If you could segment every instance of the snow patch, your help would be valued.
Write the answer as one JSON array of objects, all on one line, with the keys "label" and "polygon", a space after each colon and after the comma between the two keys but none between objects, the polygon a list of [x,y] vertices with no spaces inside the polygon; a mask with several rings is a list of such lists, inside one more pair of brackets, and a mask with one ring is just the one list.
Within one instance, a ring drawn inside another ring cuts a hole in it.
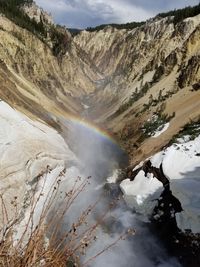
[{"label": "snow patch", "polygon": [[[162,164],[164,174],[169,180],[172,193],[180,202],[184,211],[176,214],[177,226],[183,231],[189,229],[194,233],[200,233],[200,196],[199,192],[200,184],[200,136],[194,140],[184,143],[182,142],[188,138],[183,138],[181,144],[174,144],[166,149],[154,155],[150,160],[153,166],[157,168]],[[161,183],[155,178],[147,179],[141,170],[132,182],[128,179],[122,182],[120,186],[124,194],[124,197],[130,207],[135,209],[139,212],[146,216],[151,215],[151,211],[156,206],[156,202],[152,200],[160,194],[163,189]]]},{"label": "snow patch", "polygon": [[130,208],[134,209],[139,213],[145,216],[145,220],[147,219],[149,215],[151,215],[152,211],[155,206],[156,202],[155,200],[159,197],[163,189],[162,187],[162,183],[152,176],[152,175],[148,177],[145,177],[144,171],[141,170],[137,175],[134,180],[135,181],[130,181],[130,179],[127,179],[123,181],[120,185],[120,187],[124,195],[124,198]]},{"label": "snow patch", "polygon": [[108,177],[107,180],[108,183],[116,183],[118,178],[119,178],[119,171],[117,168],[116,171],[115,169],[112,175],[113,176]]},{"label": "snow patch", "polygon": [[170,122],[167,123],[163,126],[161,130],[156,131],[154,135],[151,137],[155,138],[159,136],[163,133],[168,129],[170,124],[168,123]]},{"label": "snow patch", "polygon": [[[63,139],[55,130],[37,121],[33,121],[23,114],[17,111],[4,102],[0,100],[0,152],[1,156],[0,165],[1,172],[0,173],[0,194],[4,193],[4,198],[9,208],[9,216],[13,216],[12,207],[9,206],[14,197],[18,197],[18,201],[20,205],[24,205],[24,201],[25,195],[30,185],[34,183],[35,178],[39,176],[46,171],[47,167],[54,169],[58,166],[64,168],[68,166],[72,166],[77,164],[77,159]],[[1,223],[1,217],[0,219],[0,225]]]},{"label": "snow patch", "polygon": [[[163,170],[165,174],[170,180],[170,187],[174,196],[178,198],[181,203],[183,210],[183,212],[176,214],[177,223],[179,228],[184,231],[188,229],[192,230],[193,233],[200,233],[200,196],[199,192],[200,184],[200,158],[197,153],[200,153],[200,136],[194,140],[184,143],[179,144],[175,144],[171,146],[161,153],[161,152],[152,157],[151,161],[153,165],[158,165],[162,162],[163,166]],[[154,163],[157,162],[157,164]]]}]

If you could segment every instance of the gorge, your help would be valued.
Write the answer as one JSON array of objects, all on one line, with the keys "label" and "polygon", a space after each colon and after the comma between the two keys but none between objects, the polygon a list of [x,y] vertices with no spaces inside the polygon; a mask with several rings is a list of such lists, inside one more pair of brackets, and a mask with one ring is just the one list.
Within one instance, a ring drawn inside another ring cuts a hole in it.
[{"label": "gorge", "polygon": [[[80,266],[86,266],[83,262],[120,238],[121,232],[133,227],[135,233],[98,257],[89,264],[96,267],[107,266],[154,267],[175,266],[198,267],[200,262],[200,199],[199,195],[200,135],[200,110],[199,106],[200,72],[199,66],[200,24],[199,5],[194,8],[195,13],[178,20],[176,14],[161,14],[133,28],[118,28],[108,25],[99,30],[83,31],[74,36],[64,27],[54,25],[48,14],[32,3],[26,3],[25,7],[20,3],[20,12],[27,14],[27,24],[23,25],[8,13],[1,11],[0,18],[0,132],[1,168],[0,193],[2,197],[0,224],[4,226],[1,230],[1,235],[12,220],[16,209],[11,205],[17,198],[19,214],[15,239],[19,239],[30,212],[31,201],[34,190],[47,196],[56,179],[61,179],[55,205],[49,210],[52,214],[65,199],[64,194],[75,185],[79,187],[84,177],[91,177],[88,187],[80,192],[64,218],[63,231],[68,231],[82,213],[100,197],[100,201],[93,214],[88,213],[91,225],[99,222],[110,202],[119,197],[119,202],[108,211],[108,217],[97,230],[98,240],[88,249],[85,256],[80,256],[81,260]],[[40,196],[36,205],[33,225],[37,225],[45,202]],[[162,183],[154,173],[158,168],[169,183]],[[34,27],[41,22],[44,28],[31,30],[28,25]],[[47,266],[40,261],[37,266]],[[9,207],[6,212],[3,205]]]}]

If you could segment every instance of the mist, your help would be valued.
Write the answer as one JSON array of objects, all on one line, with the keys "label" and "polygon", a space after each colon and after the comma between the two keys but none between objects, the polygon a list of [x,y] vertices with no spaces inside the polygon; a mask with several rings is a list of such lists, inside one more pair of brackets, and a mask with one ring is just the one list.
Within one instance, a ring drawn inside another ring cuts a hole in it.
[{"label": "mist", "polygon": [[[118,185],[111,185],[115,190],[106,190],[107,178],[116,174],[116,170],[128,164],[128,158],[126,154],[118,145],[107,138],[101,135],[95,130],[80,123],[69,120],[65,122],[67,130],[65,139],[69,146],[76,156],[78,160],[78,165],[70,168],[66,172],[66,179],[62,186],[65,188],[73,184],[72,180],[78,176],[83,177],[91,176],[90,185],[84,189],[70,208],[63,227],[64,231],[68,230],[71,224],[77,220],[82,212],[99,199],[100,199],[94,210],[89,217],[89,222],[91,225],[99,220],[112,201],[120,195]],[[82,258],[82,262],[87,262],[87,260],[100,252],[118,239],[123,232],[130,228],[135,230],[135,235],[128,237],[124,240],[120,240],[115,246],[107,250],[86,266],[99,267],[105,266],[110,267],[176,267],[180,266],[176,259],[170,257],[158,239],[151,233],[148,223],[144,223],[139,220],[139,216],[128,208],[122,199],[109,211],[104,221],[95,234],[97,236],[96,241],[92,243]]]}]

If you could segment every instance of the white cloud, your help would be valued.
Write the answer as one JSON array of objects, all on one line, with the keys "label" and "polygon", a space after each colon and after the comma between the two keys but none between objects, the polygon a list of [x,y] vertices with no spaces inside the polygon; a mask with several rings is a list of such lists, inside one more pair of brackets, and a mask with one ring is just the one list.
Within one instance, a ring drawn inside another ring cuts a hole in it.
[{"label": "white cloud", "polygon": [[133,21],[138,21],[145,20],[151,17],[160,12],[176,8],[183,7],[187,5],[193,5],[198,3],[198,0],[167,0],[169,1],[163,0],[57,0],[59,1],[51,0],[36,0],[37,4],[44,8],[46,10],[52,13],[57,23],[64,24],[69,27],[73,27],[84,28],[90,26],[95,26],[100,24],[109,23],[123,23]]},{"label": "white cloud", "polygon": [[139,21],[144,20],[154,15],[154,12],[147,10],[143,9],[145,8],[135,6],[135,5],[129,2],[121,1],[107,0],[107,3],[112,7],[113,11],[113,16],[115,17],[116,21],[122,23],[130,21]]}]

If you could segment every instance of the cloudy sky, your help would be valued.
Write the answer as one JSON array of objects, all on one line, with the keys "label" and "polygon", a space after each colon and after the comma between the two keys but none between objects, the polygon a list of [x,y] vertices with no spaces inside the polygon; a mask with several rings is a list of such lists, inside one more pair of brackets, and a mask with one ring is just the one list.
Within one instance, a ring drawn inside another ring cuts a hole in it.
[{"label": "cloudy sky", "polygon": [[63,24],[68,27],[75,28],[84,28],[92,26],[96,26],[101,24],[112,23],[124,23],[134,21],[139,21],[144,20],[153,16],[161,12],[183,7],[190,5],[194,5],[199,3],[199,0],[36,0],[37,4],[52,14],[56,23]]}]

